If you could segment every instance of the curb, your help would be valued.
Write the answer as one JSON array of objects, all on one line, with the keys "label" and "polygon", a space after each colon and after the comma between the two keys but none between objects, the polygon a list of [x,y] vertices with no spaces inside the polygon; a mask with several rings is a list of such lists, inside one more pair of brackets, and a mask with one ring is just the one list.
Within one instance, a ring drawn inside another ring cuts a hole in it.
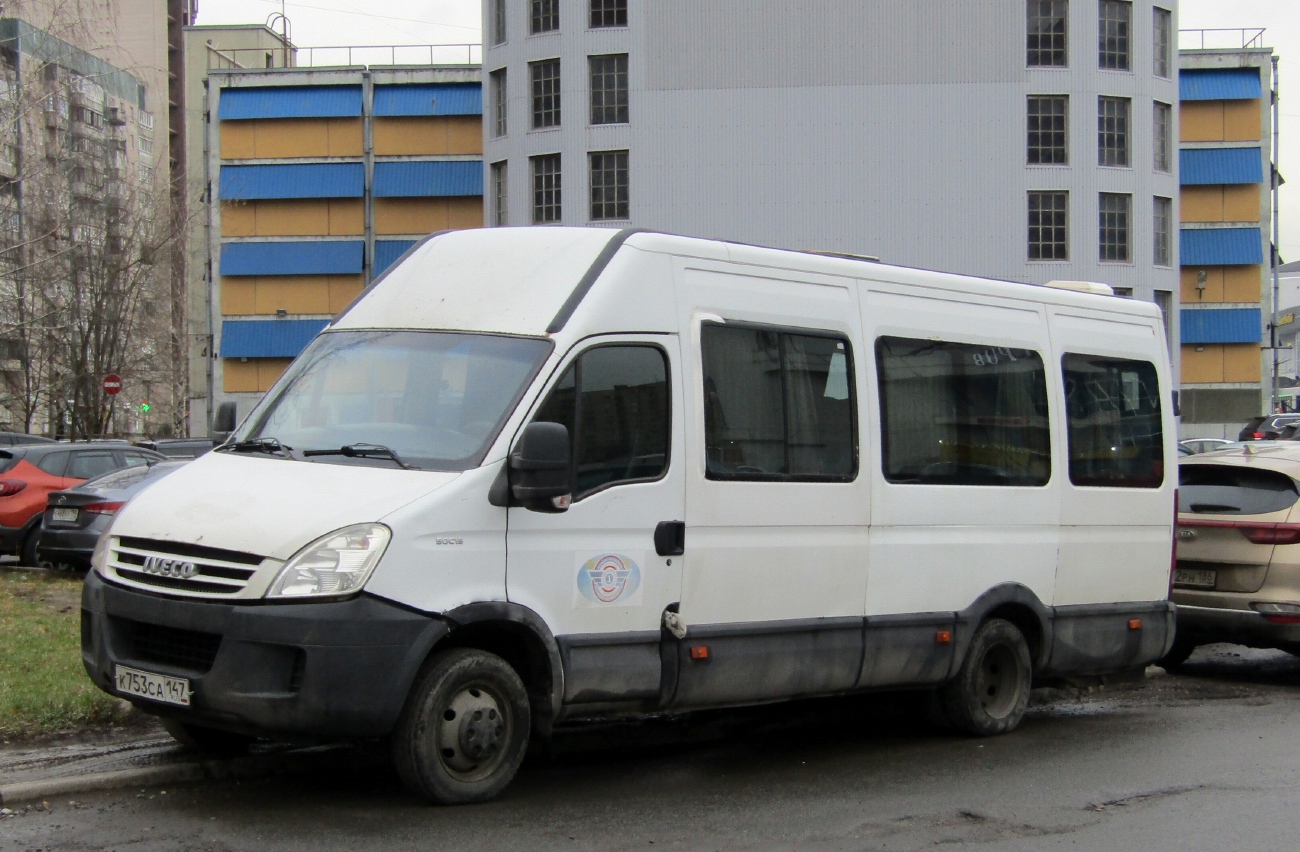
[{"label": "curb", "polygon": [[108,772],[48,779],[0,786],[0,806],[6,807],[12,803],[38,800],[54,796],[133,786],[145,786],[170,783],[201,780],[214,774],[208,772],[202,763],[183,764],[129,769]]}]

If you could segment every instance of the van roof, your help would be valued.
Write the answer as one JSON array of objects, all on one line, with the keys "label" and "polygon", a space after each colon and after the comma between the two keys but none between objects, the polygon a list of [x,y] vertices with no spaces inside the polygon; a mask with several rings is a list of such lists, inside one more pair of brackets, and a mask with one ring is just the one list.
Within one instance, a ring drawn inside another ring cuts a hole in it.
[{"label": "van roof", "polygon": [[1050,303],[1106,309],[1111,312],[1153,317],[1159,314],[1154,304],[1063,289],[1001,281],[884,264],[869,259],[834,254],[785,250],[636,230],[547,226],[471,229],[434,234],[414,246],[402,260],[377,279],[331,324],[334,329],[441,329],[542,336],[558,333],[620,248],[820,273],[864,280],[892,281]]}]

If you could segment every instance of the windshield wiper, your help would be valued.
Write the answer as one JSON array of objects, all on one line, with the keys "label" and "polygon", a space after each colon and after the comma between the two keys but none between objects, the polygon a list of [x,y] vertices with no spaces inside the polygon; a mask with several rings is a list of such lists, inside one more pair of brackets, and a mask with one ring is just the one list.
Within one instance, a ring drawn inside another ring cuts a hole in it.
[{"label": "windshield wiper", "polygon": [[234,452],[259,452],[279,454],[289,458],[292,448],[282,444],[276,437],[261,437],[237,442],[220,447],[218,449]]},{"label": "windshield wiper", "polygon": [[338,455],[353,458],[385,458],[394,462],[403,469],[417,469],[402,460],[394,451],[385,446],[373,443],[360,442],[341,446],[336,449],[327,449],[307,450],[302,453],[303,457]]}]

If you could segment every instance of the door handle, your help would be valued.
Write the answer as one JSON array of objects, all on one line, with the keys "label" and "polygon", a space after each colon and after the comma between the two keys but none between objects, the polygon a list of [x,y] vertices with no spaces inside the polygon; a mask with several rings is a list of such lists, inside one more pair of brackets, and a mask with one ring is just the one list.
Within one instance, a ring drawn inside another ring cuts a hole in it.
[{"label": "door handle", "polygon": [[685,536],[685,521],[662,521],[657,524],[654,534],[654,541],[656,553],[661,556],[672,556],[684,554]]}]

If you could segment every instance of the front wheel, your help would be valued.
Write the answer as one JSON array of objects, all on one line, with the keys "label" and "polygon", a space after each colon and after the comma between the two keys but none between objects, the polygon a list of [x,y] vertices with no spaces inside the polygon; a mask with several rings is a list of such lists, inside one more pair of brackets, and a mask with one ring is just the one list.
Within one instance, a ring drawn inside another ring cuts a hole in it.
[{"label": "front wheel", "polygon": [[1032,677],[1030,654],[1026,641],[1017,627],[1002,619],[989,619],[977,629],[957,677],[942,689],[941,698],[947,716],[958,729],[979,736],[992,736],[1009,732],[1018,726],[1027,707]]},{"label": "front wheel", "polygon": [[393,758],[400,777],[411,791],[438,804],[468,804],[492,799],[512,780],[524,758],[530,729],[530,709],[526,690],[516,671],[499,656],[475,649],[453,649],[429,659],[416,681],[393,734]]}]

